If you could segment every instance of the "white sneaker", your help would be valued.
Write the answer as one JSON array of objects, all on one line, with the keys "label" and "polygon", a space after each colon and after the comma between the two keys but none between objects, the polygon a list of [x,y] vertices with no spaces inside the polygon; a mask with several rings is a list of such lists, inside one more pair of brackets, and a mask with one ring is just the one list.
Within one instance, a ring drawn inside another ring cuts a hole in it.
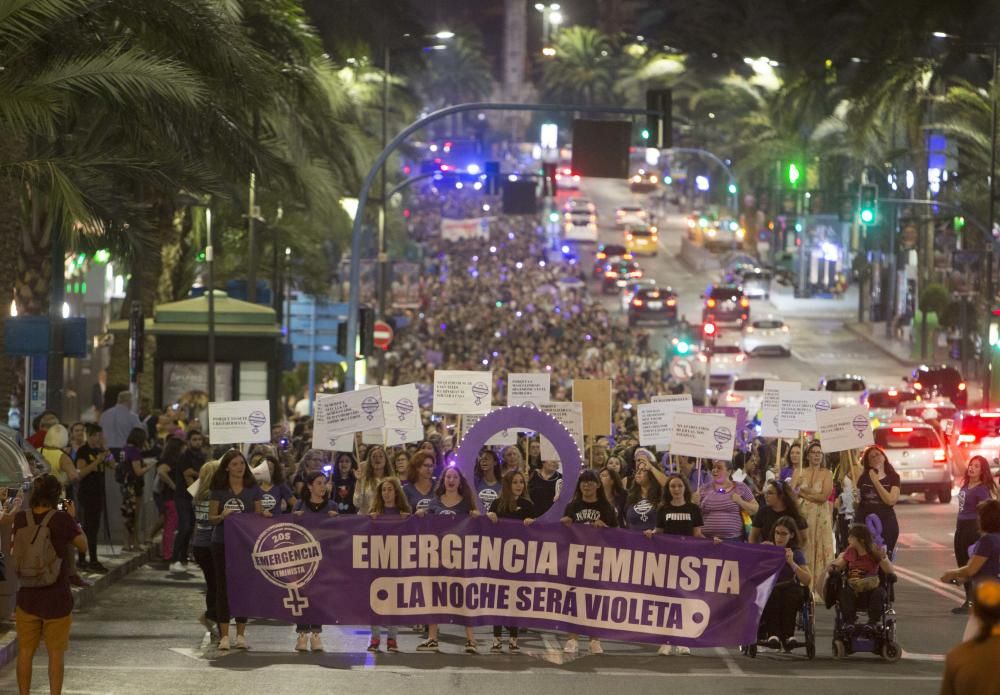
[{"label": "white sneaker", "polygon": [[674,646],[667,644],[661,646],[658,650],[658,654],[665,656],[670,656],[674,654]]},{"label": "white sneaker", "polygon": [[564,653],[575,654],[579,652],[579,647],[577,638],[570,638],[566,640],[564,647]]},{"label": "white sneaker", "polygon": [[185,565],[179,561],[169,564],[169,572],[174,573],[182,573],[186,572],[186,565]]},{"label": "white sneaker", "polygon": [[230,648],[230,641],[228,635],[221,637],[218,644],[218,649],[221,651],[228,651]]},{"label": "white sneaker", "polygon": [[599,639],[590,639],[590,653],[596,655],[603,654],[604,652],[603,648]]},{"label": "white sneaker", "polygon": [[674,649],[674,655],[690,655],[691,653],[690,648],[683,646],[675,646]]},{"label": "white sneaker", "polygon": [[296,652],[305,652],[309,651],[309,637],[307,633],[298,633],[295,648]]},{"label": "white sneaker", "polygon": [[320,633],[315,632],[311,634],[310,643],[310,647],[312,651],[323,651],[323,645]]},{"label": "white sneaker", "polygon": [[235,648],[238,649],[247,650],[249,647],[246,639],[244,635],[238,635],[235,642]]}]

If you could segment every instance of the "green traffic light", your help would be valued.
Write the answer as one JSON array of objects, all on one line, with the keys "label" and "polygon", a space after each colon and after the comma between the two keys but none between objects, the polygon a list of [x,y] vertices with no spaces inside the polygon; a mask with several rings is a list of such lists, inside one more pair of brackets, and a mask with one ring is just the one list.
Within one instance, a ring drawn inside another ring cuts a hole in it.
[{"label": "green traffic light", "polygon": [[736,185],[731,183],[728,187],[728,190],[730,194],[735,195],[737,192],[737,187]]},{"label": "green traffic light", "polygon": [[642,139],[647,140],[650,138],[650,132],[649,130],[644,128],[641,132],[641,135]]},{"label": "green traffic light", "polygon": [[869,209],[862,209],[860,215],[861,222],[865,224],[869,224],[873,222],[875,218],[875,214],[873,210]]},{"label": "green traffic light", "polygon": [[682,355],[688,353],[690,349],[690,345],[685,341],[681,341],[677,343],[675,348],[677,353]]},{"label": "green traffic light", "polygon": [[558,222],[559,220],[559,213],[555,211],[549,213],[549,220],[552,222]]},{"label": "green traffic light", "polygon": [[791,185],[795,186],[801,177],[801,173],[798,166],[794,163],[790,163],[788,167],[788,180]]}]

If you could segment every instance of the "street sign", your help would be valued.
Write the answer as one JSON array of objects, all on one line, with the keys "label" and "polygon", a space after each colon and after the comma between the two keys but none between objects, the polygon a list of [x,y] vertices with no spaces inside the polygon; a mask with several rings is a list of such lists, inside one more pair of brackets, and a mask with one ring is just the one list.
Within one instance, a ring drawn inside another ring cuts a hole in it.
[{"label": "street sign", "polygon": [[673,377],[680,381],[687,381],[692,378],[694,371],[691,360],[687,358],[674,357],[670,365],[670,372]]},{"label": "street sign", "polygon": [[393,331],[390,325],[383,321],[379,320],[374,323],[373,332],[373,342],[375,347],[383,350],[387,350],[393,339]]}]

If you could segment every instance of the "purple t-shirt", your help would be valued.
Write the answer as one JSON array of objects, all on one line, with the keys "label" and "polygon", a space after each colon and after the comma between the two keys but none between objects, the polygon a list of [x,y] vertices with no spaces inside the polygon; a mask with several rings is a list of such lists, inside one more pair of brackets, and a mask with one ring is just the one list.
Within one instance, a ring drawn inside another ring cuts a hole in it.
[{"label": "purple t-shirt", "polygon": [[977,573],[971,580],[978,581],[989,578],[996,579],[1000,579],[1000,533],[988,533],[982,535],[976,544],[972,554],[976,556],[985,557],[986,561]]},{"label": "purple t-shirt", "polygon": [[981,484],[974,487],[963,486],[958,493],[958,513],[957,518],[960,520],[974,520],[978,519],[977,508],[978,504],[990,498],[990,492],[986,485]]},{"label": "purple t-shirt", "polygon": [[[253,513],[255,509],[255,503],[261,499],[261,491],[259,486],[244,488],[238,495],[228,488],[224,490],[213,490],[211,500],[219,503],[219,513],[227,509],[233,509],[238,513]],[[225,539],[224,534],[224,520],[214,527],[212,537],[212,543],[223,544]]]},{"label": "purple t-shirt", "polygon": [[293,495],[290,488],[285,484],[272,486],[270,490],[265,491],[261,489],[262,510],[271,513],[275,515],[292,511],[291,499]]},{"label": "purple t-shirt", "polygon": [[435,497],[430,504],[427,510],[430,513],[443,516],[454,516],[461,517],[468,516],[470,510],[464,499],[459,501],[455,506],[448,506],[443,503],[440,498]]},{"label": "purple t-shirt", "polygon": [[433,491],[436,483],[432,481],[430,491],[426,494],[421,493],[414,485],[407,483],[403,485],[403,489],[411,508],[414,513],[421,510],[427,510],[435,498]]},{"label": "purple t-shirt", "polygon": [[631,530],[638,531],[644,531],[656,529],[657,519],[657,513],[656,506],[649,500],[645,498],[641,498],[634,504],[627,504],[625,511],[625,527]]},{"label": "purple t-shirt", "polygon": [[491,485],[481,479],[476,481],[476,485],[477,493],[482,510],[489,510],[491,505],[499,496],[501,488],[501,482],[499,481]]},{"label": "purple t-shirt", "polygon": [[723,539],[731,539],[742,538],[744,530],[742,516],[740,507],[730,497],[735,491],[745,502],[754,500],[753,494],[747,486],[742,483],[735,483],[731,490],[720,492],[722,488],[713,482],[710,486],[706,486],[701,489],[700,506],[703,516],[704,525],[702,530],[705,537],[710,538],[717,537]]},{"label": "purple t-shirt", "polygon": [[327,498],[323,504],[318,506],[304,500],[298,500],[293,511],[302,511],[308,514],[314,513],[319,514],[328,515],[330,511],[337,511],[337,504],[334,500]]}]

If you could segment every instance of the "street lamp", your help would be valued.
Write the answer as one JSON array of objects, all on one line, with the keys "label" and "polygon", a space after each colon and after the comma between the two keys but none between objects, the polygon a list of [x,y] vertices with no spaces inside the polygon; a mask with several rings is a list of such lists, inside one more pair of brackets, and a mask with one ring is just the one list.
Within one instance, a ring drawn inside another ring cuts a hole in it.
[{"label": "street lamp", "polygon": [[548,44],[553,29],[561,25],[565,20],[560,4],[556,3],[545,4],[541,3],[535,3],[534,8],[542,14],[543,24],[543,44]]}]

